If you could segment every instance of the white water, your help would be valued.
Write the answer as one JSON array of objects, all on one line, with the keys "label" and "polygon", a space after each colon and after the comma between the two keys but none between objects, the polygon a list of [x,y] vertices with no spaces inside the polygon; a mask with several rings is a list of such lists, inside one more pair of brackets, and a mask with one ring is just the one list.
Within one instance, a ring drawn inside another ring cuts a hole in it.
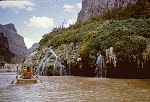
[{"label": "white water", "polygon": [[105,61],[104,56],[100,54],[98,58],[97,59],[96,63],[96,67],[95,71],[97,75],[97,77],[106,77],[106,71],[105,67],[106,69],[105,65]]},{"label": "white water", "polygon": [[53,69],[53,75],[57,75],[57,70],[59,70],[59,73],[58,73],[60,76],[65,75],[66,71],[65,66],[61,64],[61,60],[59,56],[58,57],[54,51],[53,51],[51,47],[49,47],[45,54],[44,58],[41,60],[37,68],[37,74],[39,75],[43,75],[41,74],[42,72],[44,76],[45,75],[47,75],[47,73],[49,65],[49,60],[54,57],[55,59],[54,63],[53,66],[54,64]]}]

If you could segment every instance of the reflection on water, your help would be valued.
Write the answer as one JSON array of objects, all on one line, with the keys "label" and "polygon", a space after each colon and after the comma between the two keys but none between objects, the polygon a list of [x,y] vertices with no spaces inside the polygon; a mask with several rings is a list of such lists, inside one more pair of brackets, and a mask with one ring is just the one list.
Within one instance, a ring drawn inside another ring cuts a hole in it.
[{"label": "reflection on water", "polygon": [[16,74],[0,73],[0,102],[150,102],[150,80],[146,80],[128,79],[114,79],[102,78],[104,79],[96,78],[78,77],[60,76],[46,76],[38,77],[44,82],[42,83],[41,84],[39,80],[38,83],[32,84],[19,84],[13,83],[15,84],[10,84],[13,79],[14,81],[15,75]]}]

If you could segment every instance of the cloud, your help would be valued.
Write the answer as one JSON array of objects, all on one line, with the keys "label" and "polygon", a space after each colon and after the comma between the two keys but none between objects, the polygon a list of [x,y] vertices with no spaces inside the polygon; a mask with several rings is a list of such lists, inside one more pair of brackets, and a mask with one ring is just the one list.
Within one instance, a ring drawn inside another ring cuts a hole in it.
[{"label": "cloud", "polygon": [[29,11],[33,11],[35,9],[31,7],[29,7],[25,8]]},{"label": "cloud", "polygon": [[34,5],[35,4],[31,2],[26,0],[21,0],[19,1],[0,1],[0,7],[5,9],[6,8],[17,8],[24,9],[28,11],[31,11],[35,9],[32,8]]},{"label": "cloud", "polygon": [[71,25],[75,24],[76,20],[75,18],[73,18],[69,19],[69,20],[65,22],[64,27],[66,28],[70,26]]},{"label": "cloud", "polygon": [[27,48],[33,47],[31,46],[34,44],[34,40],[33,42],[30,38],[26,38],[25,36],[24,41]]},{"label": "cloud", "polygon": [[64,7],[65,11],[70,12],[72,12],[72,10],[74,7],[74,5],[64,4],[63,9]]},{"label": "cloud", "polygon": [[81,9],[82,8],[82,4],[80,3],[76,3],[77,8]]},{"label": "cloud", "polygon": [[41,17],[37,17],[33,16],[33,17],[28,20],[29,21],[24,21],[24,22],[28,27],[41,28],[48,28],[52,26],[54,26],[54,20],[52,18],[44,17],[46,16]]},{"label": "cloud", "polygon": [[11,10],[16,14],[19,14],[19,11],[14,9]]}]

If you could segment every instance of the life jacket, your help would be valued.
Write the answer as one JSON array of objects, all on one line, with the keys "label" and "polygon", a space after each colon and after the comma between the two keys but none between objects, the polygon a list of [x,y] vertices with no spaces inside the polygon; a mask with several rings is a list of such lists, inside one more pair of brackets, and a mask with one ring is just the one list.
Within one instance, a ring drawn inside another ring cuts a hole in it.
[{"label": "life jacket", "polygon": [[26,70],[25,69],[22,75],[24,78],[31,78],[32,74],[30,70],[29,72]]}]

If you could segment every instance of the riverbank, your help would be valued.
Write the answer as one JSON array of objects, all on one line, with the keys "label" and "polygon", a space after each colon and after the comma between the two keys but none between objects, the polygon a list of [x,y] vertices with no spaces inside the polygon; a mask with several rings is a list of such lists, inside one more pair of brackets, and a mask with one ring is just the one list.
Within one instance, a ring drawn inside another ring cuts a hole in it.
[{"label": "riverbank", "polygon": [[20,70],[21,70],[21,65],[17,64],[6,64],[2,67],[0,67],[0,73],[5,72],[16,72]]},{"label": "riverbank", "polygon": [[7,72],[17,72],[17,70],[16,69],[12,69],[0,68],[0,73]]}]

